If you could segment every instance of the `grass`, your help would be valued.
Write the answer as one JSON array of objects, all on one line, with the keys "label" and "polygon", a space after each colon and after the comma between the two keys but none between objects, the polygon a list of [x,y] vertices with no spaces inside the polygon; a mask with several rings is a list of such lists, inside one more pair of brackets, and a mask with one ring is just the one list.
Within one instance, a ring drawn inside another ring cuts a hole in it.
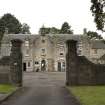
[{"label": "grass", "polygon": [[74,97],[75,95],[77,99],[79,99],[82,105],[105,105],[105,86],[79,86],[77,87],[68,87],[68,88],[72,93],[73,95],[74,93]]},{"label": "grass", "polygon": [[0,84],[0,93],[9,93],[15,90],[17,88],[11,85],[8,85]]}]

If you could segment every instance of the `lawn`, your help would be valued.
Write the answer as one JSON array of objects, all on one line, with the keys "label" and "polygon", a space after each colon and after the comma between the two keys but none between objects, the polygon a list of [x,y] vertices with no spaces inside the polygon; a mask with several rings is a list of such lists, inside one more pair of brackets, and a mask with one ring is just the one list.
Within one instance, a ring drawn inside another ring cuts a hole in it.
[{"label": "lawn", "polygon": [[74,93],[74,97],[75,95],[77,99],[80,100],[81,104],[84,105],[105,105],[105,86],[79,86],[75,87],[68,87],[68,88],[72,93],[73,95]]},{"label": "lawn", "polygon": [[17,88],[11,85],[4,85],[0,84],[0,93],[9,93],[15,90]]}]

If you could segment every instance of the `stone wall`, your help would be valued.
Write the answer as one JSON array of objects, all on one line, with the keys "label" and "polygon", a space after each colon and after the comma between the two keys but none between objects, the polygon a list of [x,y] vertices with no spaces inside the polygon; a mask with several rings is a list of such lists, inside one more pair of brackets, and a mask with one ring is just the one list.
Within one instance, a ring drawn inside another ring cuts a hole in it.
[{"label": "stone wall", "polygon": [[9,63],[10,57],[8,56],[6,56],[1,59],[0,60],[0,84],[9,84],[10,82],[10,78],[9,80],[10,75],[9,74],[10,68]]},{"label": "stone wall", "polygon": [[22,60],[21,45],[22,44],[21,40],[16,39],[11,41],[12,42],[11,55],[9,56],[5,56],[1,59],[0,60],[0,83],[5,84],[10,83],[8,84],[12,84],[18,86],[22,86]]},{"label": "stone wall", "polygon": [[48,59],[48,69],[49,73],[50,71],[54,71],[54,60],[52,59]]},{"label": "stone wall", "polygon": [[70,41],[67,41],[67,51],[68,49],[66,56],[66,64],[67,68],[66,73],[66,84],[69,85],[101,85],[105,84],[105,67],[104,65],[96,64],[95,64],[91,62],[84,56],[77,56],[76,45],[77,41],[72,40],[68,40]]},{"label": "stone wall", "polygon": [[20,86],[22,85],[22,56],[21,47],[22,41],[18,39],[14,39],[16,40],[11,40],[12,45],[10,57],[10,80],[13,85]]}]

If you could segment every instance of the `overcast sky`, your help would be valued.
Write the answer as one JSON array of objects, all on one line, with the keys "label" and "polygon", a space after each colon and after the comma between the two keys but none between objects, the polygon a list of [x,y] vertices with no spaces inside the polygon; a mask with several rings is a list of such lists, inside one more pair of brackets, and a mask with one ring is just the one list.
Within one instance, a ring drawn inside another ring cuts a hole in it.
[{"label": "overcast sky", "polygon": [[1,0],[0,3],[0,16],[4,16],[2,15],[6,13],[10,13],[12,14],[22,23],[27,23],[30,27],[32,29],[30,29],[32,33],[38,33],[39,28],[44,24],[46,27],[50,27],[54,26],[58,28],[60,28],[63,22],[67,21],[72,27],[72,30],[73,28],[75,34],[82,34],[83,32],[83,28],[88,28],[86,29],[96,31],[95,22],[94,24],[93,18],[91,13],[90,8],[91,5],[90,0]]}]

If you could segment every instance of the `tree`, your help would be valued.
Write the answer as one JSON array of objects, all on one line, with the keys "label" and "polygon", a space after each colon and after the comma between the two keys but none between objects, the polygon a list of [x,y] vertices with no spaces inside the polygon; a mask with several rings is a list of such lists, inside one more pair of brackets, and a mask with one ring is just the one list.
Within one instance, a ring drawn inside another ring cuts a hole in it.
[{"label": "tree", "polygon": [[54,27],[45,27],[43,25],[41,29],[40,27],[39,33],[44,34],[59,34],[60,32],[60,30],[58,28]]},{"label": "tree", "polygon": [[8,28],[8,33],[12,33],[17,34],[21,32],[21,26],[22,26],[20,22],[19,23],[18,19],[15,19],[17,18],[12,15],[8,13],[7,14],[3,14],[5,15],[1,17],[0,22],[0,30],[3,34],[5,32],[5,28]]},{"label": "tree", "polygon": [[88,31],[87,34],[87,36],[91,39],[103,40],[103,37],[96,32],[90,31]]},{"label": "tree", "polygon": [[50,33],[53,34],[59,34],[60,33],[60,29],[56,28],[57,27],[53,27],[51,28],[50,29]]},{"label": "tree", "polygon": [[105,0],[91,0],[92,5],[91,6],[90,10],[92,11],[92,15],[94,16],[94,20],[96,24],[97,29],[103,31],[105,31],[104,29],[105,23],[105,10],[104,12],[105,8],[104,10],[105,6]]},{"label": "tree", "polygon": [[30,34],[30,29],[29,31],[30,28],[28,24],[24,23],[22,25],[22,32],[20,33],[27,34],[25,33]]},{"label": "tree", "polygon": [[73,34],[73,30],[71,30],[71,26],[68,26],[70,25],[66,22],[64,22],[61,28],[62,29],[59,29],[55,27],[44,27],[43,25],[41,29],[40,27],[39,33],[50,34]]},{"label": "tree", "polygon": [[0,20],[0,42],[1,42],[3,35],[5,31],[4,20]]},{"label": "tree", "polygon": [[50,28],[48,28],[44,27],[44,25],[39,29],[39,33],[44,35],[45,34],[49,34],[50,30]]},{"label": "tree", "polygon": [[21,32],[21,23],[17,20],[19,19],[15,19],[17,18],[15,17],[9,13],[5,14],[0,18],[0,43],[1,45],[1,41],[3,36],[6,29],[8,29],[8,33],[12,33],[17,34]]},{"label": "tree", "polygon": [[71,30],[71,26],[66,22],[64,22],[61,28],[60,33],[63,34],[73,34],[73,30]]}]

